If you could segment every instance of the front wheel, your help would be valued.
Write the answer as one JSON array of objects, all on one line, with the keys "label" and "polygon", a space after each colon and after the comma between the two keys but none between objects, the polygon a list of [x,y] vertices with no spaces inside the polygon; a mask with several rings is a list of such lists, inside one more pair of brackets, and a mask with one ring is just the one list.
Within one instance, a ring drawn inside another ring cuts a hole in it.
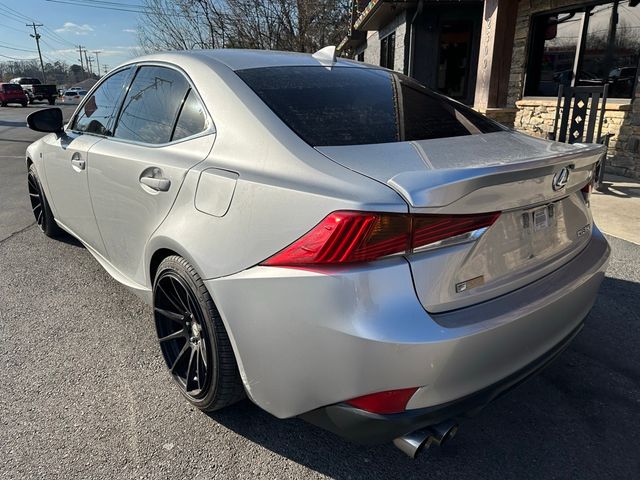
[{"label": "front wheel", "polygon": [[195,270],[180,256],[170,256],[163,260],[158,268],[153,290],[154,315],[157,333],[163,357],[170,372],[181,393],[196,407],[204,411],[214,411],[234,403],[244,397],[244,390],[233,351],[223,322],[204,283]]},{"label": "front wheel", "polygon": [[54,98],[50,98],[48,99],[49,105],[55,105],[56,101],[56,99]]},{"label": "front wheel", "polygon": [[31,164],[28,171],[28,190],[33,213],[39,228],[48,236],[52,238],[58,236],[62,232],[60,228],[56,223],[52,212],[41,186],[36,170],[35,165]]}]

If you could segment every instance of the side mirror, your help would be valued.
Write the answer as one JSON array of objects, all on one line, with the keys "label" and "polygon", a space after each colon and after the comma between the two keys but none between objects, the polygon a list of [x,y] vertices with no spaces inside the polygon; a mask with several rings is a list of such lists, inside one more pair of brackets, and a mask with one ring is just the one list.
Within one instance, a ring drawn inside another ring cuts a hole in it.
[{"label": "side mirror", "polygon": [[27,116],[27,124],[29,128],[35,131],[49,133],[58,133],[63,131],[63,116],[60,108],[47,108],[32,113]]}]

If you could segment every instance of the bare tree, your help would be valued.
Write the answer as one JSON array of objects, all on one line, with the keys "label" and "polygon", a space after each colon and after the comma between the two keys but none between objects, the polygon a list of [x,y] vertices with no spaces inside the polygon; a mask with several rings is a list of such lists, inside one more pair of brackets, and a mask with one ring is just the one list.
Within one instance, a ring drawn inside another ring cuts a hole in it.
[{"label": "bare tree", "polygon": [[139,38],[141,46],[148,51],[170,49],[182,50],[225,47],[271,49],[311,52],[329,44],[338,44],[345,31],[348,19],[349,0],[145,0],[145,15],[139,27]]}]

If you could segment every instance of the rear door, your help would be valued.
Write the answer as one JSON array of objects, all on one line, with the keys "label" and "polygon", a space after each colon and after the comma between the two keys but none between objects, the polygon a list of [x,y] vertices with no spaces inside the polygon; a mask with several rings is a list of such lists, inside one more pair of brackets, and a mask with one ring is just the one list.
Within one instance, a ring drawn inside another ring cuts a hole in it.
[{"label": "rear door", "polygon": [[185,75],[179,70],[165,66],[143,65],[138,69],[125,98],[113,136],[98,143],[91,149],[91,167],[89,181],[95,215],[111,264],[128,278],[140,284],[145,283],[144,249],[148,240],[169,212],[188,169],[205,158],[211,149],[215,137],[212,124],[199,96]]}]

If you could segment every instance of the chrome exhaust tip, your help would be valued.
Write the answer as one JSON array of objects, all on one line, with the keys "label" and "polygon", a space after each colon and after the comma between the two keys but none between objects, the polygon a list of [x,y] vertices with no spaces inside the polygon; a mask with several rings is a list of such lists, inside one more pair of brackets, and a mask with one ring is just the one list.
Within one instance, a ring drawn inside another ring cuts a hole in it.
[{"label": "chrome exhaust tip", "polygon": [[436,445],[441,446],[443,445],[453,438],[454,438],[459,428],[457,423],[450,421],[448,422],[444,422],[428,427],[428,430],[432,433],[433,441]]},{"label": "chrome exhaust tip", "polygon": [[422,429],[414,431],[393,440],[394,445],[411,458],[416,458],[421,451],[428,448],[433,444],[439,446],[443,445],[454,437],[458,430],[458,424],[451,421],[447,421]]}]

